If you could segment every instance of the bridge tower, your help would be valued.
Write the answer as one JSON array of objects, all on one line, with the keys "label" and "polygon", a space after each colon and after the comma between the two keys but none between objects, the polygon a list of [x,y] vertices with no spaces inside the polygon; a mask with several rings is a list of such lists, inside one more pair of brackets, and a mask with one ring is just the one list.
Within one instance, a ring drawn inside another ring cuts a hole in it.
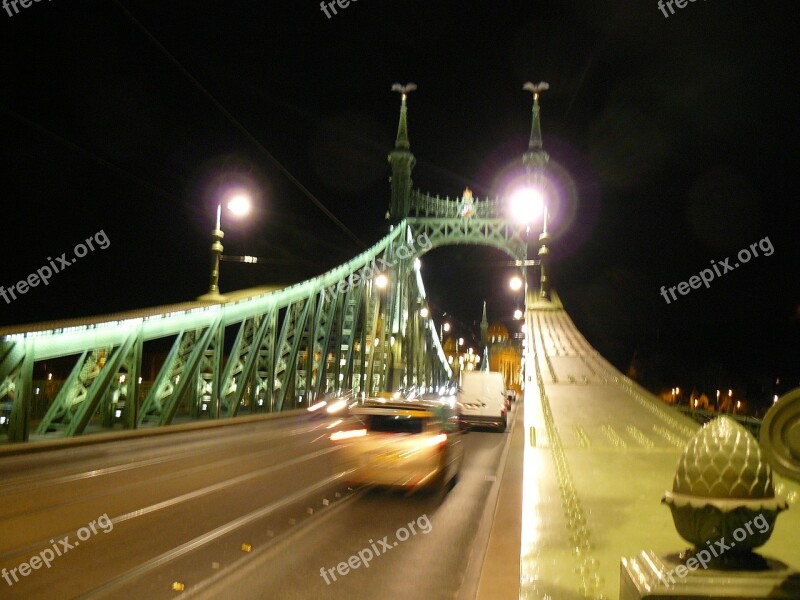
[{"label": "bridge tower", "polygon": [[488,343],[488,326],[487,311],[486,302],[484,299],[483,306],[482,319],[480,324],[481,336],[481,342],[485,347]]},{"label": "bridge tower", "polygon": [[415,165],[416,160],[410,149],[407,124],[407,97],[409,93],[417,88],[416,84],[410,83],[403,85],[396,83],[392,86],[392,90],[401,93],[401,101],[400,116],[394,150],[389,154],[388,159],[392,169],[391,184],[391,205],[389,213],[390,220],[395,224],[409,215],[411,208],[411,198],[412,184],[411,173]]},{"label": "bridge tower", "polygon": [[[543,148],[540,117],[539,96],[543,91],[549,89],[549,84],[545,82],[536,83],[526,82],[522,89],[533,93],[532,123],[528,149],[523,155],[522,161],[527,176],[531,184],[540,188],[544,187],[545,179],[545,173],[549,160],[549,155]],[[540,268],[540,296],[545,299],[549,299],[549,285],[547,277],[546,262],[548,251],[547,244],[549,237],[547,230],[547,206],[545,202],[543,220],[543,228],[539,238],[541,244],[538,252]]]}]

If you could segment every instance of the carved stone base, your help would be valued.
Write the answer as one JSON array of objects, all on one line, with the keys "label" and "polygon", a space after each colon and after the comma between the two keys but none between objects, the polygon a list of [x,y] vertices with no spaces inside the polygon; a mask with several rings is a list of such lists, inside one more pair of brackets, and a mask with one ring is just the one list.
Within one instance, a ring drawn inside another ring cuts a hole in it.
[{"label": "carved stone base", "polygon": [[659,556],[651,551],[642,551],[638,556],[621,559],[620,586],[620,600],[713,599],[717,600],[800,599],[800,573],[779,561],[764,557],[764,569],[755,571],[747,570],[688,569],[678,554]]}]

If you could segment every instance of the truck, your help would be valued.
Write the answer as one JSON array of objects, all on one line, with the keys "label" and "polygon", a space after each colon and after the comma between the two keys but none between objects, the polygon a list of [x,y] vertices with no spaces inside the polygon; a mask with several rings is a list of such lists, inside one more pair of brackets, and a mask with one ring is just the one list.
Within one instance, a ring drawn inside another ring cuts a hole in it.
[{"label": "truck", "polygon": [[495,428],[502,433],[507,429],[507,407],[505,383],[501,373],[489,371],[469,371],[462,374],[462,381],[457,393],[457,409],[460,426],[464,429],[474,426],[489,427]]}]

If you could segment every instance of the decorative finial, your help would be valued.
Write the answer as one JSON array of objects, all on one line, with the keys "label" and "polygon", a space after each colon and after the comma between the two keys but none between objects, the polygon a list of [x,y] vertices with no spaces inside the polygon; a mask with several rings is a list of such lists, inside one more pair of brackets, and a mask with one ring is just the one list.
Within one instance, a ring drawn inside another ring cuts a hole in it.
[{"label": "decorative finial", "polygon": [[401,93],[402,101],[405,102],[408,94],[413,91],[417,89],[417,84],[410,82],[404,85],[395,82],[392,86],[391,91],[395,91]]},{"label": "decorative finial", "polygon": [[542,81],[536,84],[527,81],[523,86],[523,90],[533,93],[534,99],[532,113],[532,123],[528,151],[523,157],[523,162],[528,168],[535,169],[541,169],[546,165],[549,159],[549,155],[542,150],[543,146],[539,112],[540,110],[538,100],[540,93],[550,88],[547,82]]},{"label": "decorative finial", "polygon": [[398,150],[409,150],[410,144],[408,139],[407,120],[407,113],[406,98],[409,93],[417,89],[417,84],[410,82],[404,85],[397,83],[393,83],[391,90],[400,93],[402,100],[401,105],[400,118],[396,140],[395,148]]},{"label": "decorative finial", "polygon": [[[674,523],[679,535],[703,552],[714,540],[735,539],[727,553],[712,561],[710,557],[708,563],[740,567],[759,564],[764,561],[751,552],[753,548],[763,545],[770,538],[778,514],[789,507],[787,501],[775,494],[771,467],[763,459],[757,440],[741,425],[725,414],[704,425],[688,443],[681,458],[674,478],[672,491],[666,491],[662,500],[671,510]],[[765,524],[755,531],[743,528],[752,522],[759,523],[760,518]],[[735,534],[740,531],[744,532],[740,537]]]},{"label": "decorative finial", "polygon": [[533,82],[526,82],[523,86],[523,90],[532,92],[534,95],[534,101],[538,100],[538,97],[541,92],[549,89],[549,84],[543,81],[536,84],[531,83]]}]

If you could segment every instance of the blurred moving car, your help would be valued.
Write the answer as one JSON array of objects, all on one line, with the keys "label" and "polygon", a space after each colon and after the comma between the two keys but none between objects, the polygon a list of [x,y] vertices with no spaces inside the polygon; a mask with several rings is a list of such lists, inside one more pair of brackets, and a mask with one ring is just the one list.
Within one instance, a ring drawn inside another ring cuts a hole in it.
[{"label": "blurred moving car", "polygon": [[462,374],[462,380],[457,397],[458,418],[462,427],[475,426],[486,426],[496,428],[503,433],[507,427],[507,400],[505,384],[502,374],[498,372],[469,371]]},{"label": "blurred moving car", "polygon": [[341,445],[341,468],[352,471],[348,478],[350,483],[403,488],[412,491],[423,488],[438,490],[456,484],[463,459],[463,450],[453,399],[405,401],[404,399],[367,398],[360,406],[351,409],[350,413],[363,427],[335,432],[329,437],[333,442]]}]

